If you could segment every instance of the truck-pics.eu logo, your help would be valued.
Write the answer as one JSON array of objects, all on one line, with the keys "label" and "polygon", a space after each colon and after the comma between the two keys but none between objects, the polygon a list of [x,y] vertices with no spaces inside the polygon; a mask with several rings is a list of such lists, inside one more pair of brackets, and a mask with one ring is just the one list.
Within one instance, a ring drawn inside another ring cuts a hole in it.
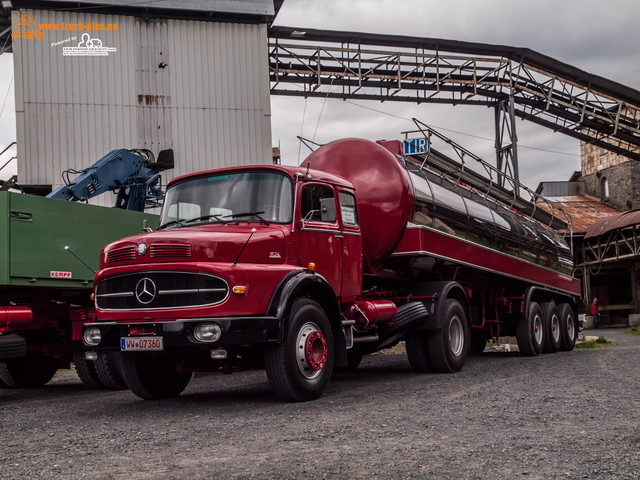
[{"label": "truck-pics.eu logo", "polygon": [[36,38],[40,39],[44,39],[44,32],[39,31],[35,22],[35,17],[28,12],[26,12],[17,18],[16,25],[12,29],[12,35],[13,39],[23,38],[32,39]]}]

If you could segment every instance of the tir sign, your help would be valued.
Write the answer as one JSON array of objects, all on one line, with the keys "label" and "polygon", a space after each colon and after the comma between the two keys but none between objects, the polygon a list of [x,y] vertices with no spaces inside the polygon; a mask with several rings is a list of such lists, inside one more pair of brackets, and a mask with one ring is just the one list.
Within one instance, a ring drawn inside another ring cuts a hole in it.
[{"label": "tir sign", "polygon": [[427,138],[418,138],[414,139],[404,139],[404,155],[412,155],[417,154],[426,153],[428,149],[428,142]]}]

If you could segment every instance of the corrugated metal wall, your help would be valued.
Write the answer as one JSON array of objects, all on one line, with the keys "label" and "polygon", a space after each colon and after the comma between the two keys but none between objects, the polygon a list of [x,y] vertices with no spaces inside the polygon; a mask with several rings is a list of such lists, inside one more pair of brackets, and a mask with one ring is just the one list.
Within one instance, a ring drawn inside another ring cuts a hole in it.
[{"label": "corrugated metal wall", "polygon": [[[83,169],[114,148],[148,148],[156,154],[163,148],[174,148],[176,167],[164,179],[190,172],[229,165],[271,163],[271,144],[269,89],[266,24],[256,25],[175,20],[145,20],[126,16],[35,10],[32,14],[37,24],[117,24],[117,31],[90,32],[91,37],[100,39],[103,47],[116,48],[106,56],[63,56],[63,47],[78,47],[83,31],[46,31],[44,40],[22,38],[13,40],[14,55],[19,169],[19,181],[23,184],[61,184],[61,172],[68,168]],[[19,12],[13,11],[14,26]],[[110,204],[111,198],[97,202]]]}]

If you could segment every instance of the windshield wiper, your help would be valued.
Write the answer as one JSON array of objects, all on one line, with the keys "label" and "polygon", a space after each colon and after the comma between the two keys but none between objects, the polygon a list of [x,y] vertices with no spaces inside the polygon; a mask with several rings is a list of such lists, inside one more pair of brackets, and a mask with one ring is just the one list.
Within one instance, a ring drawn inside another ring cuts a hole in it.
[{"label": "windshield wiper", "polygon": [[182,222],[186,219],[176,219],[171,221],[170,221],[158,227],[158,230],[163,229],[169,226],[174,224],[178,224],[180,227],[184,227],[184,225]]},{"label": "windshield wiper", "polygon": [[246,212],[227,215],[223,218],[238,218],[248,216],[254,216],[262,223],[266,225],[270,225],[270,224],[267,220],[260,216],[260,215],[265,213],[264,211],[261,211],[257,212]]},{"label": "windshield wiper", "polygon": [[228,223],[224,220],[223,220],[219,214],[209,214],[211,215],[206,215],[194,218],[189,219],[185,221],[184,220],[184,224],[196,222],[206,220],[213,218],[219,221],[220,223],[224,224]]}]

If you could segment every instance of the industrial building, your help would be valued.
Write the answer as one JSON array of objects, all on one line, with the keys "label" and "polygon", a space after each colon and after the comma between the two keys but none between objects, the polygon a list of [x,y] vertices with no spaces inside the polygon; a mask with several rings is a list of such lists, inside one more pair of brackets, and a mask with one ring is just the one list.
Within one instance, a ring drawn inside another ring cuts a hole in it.
[{"label": "industrial building", "polygon": [[[230,165],[267,163],[271,156],[270,98],[267,50],[267,28],[282,3],[269,0],[233,1],[166,1],[150,7],[123,1],[108,2],[89,0],[80,2],[38,1],[13,1],[11,15],[13,34],[19,180],[25,191],[43,194],[62,185],[62,171],[86,168],[111,150],[118,148],[144,148],[154,153],[171,148],[175,155],[175,168],[165,173],[165,181],[185,173]],[[109,205],[112,198],[94,200]]]}]

